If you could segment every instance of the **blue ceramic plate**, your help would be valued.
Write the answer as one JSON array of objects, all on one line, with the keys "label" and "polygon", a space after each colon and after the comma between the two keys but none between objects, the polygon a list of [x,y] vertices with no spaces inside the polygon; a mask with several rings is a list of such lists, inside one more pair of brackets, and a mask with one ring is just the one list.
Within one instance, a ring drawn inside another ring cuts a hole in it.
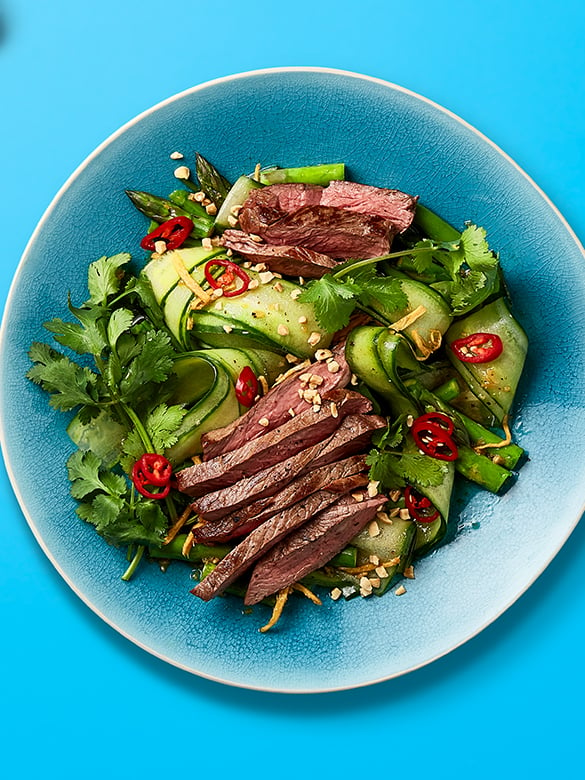
[{"label": "blue ceramic plate", "polygon": [[[510,606],[541,573],[566,540],[582,514],[585,479],[585,389],[576,372],[585,362],[585,267],[582,248],[558,211],[516,164],[477,131],[446,110],[406,90],[372,78],[331,70],[303,68],[253,72],[204,84],[168,100],[129,123],[107,141],[75,172],[51,205],[30,242],[17,273],[3,324],[1,352],[3,447],[11,478],[25,515],[39,543],[68,584],[103,619],[142,648],[190,672],[237,686],[284,692],[314,692],[356,687],[401,675],[444,655],[481,631]],[[126,187],[164,193],[174,188],[172,150],[202,153],[232,178],[261,164],[295,165],[345,160],[353,180],[406,190],[459,227],[468,219],[487,228],[491,245],[500,252],[517,315],[529,334],[531,350],[519,397],[514,434],[531,455],[514,488],[501,498],[466,490],[466,504],[454,506],[461,529],[455,541],[419,563],[405,595],[337,603],[327,600],[321,608],[296,598],[276,630],[264,636],[257,631],[266,614],[244,614],[238,602],[228,598],[205,604],[190,596],[189,568],[173,564],[164,576],[155,565],[144,565],[130,584],[120,581],[125,553],[107,545],[75,515],[64,466],[70,447],[62,415],[50,411],[45,395],[24,378],[30,342],[48,337],[40,325],[50,317],[63,315],[68,290],[76,303],[85,299],[86,265],[101,255],[136,249],[145,224],[123,195]],[[48,469],[39,477],[36,454],[42,449]]]}]

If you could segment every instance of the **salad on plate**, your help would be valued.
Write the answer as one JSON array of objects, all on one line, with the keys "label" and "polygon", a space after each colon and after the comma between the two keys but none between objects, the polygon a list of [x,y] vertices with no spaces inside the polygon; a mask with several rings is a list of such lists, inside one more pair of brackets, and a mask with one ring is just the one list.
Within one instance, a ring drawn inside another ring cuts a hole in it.
[{"label": "salad on plate", "polygon": [[126,192],[144,218],[143,258],[124,253],[101,257],[88,266],[88,299],[80,304],[68,299],[69,316],[44,323],[55,343],[33,343],[28,377],[50,394],[50,405],[68,415],[67,429],[75,449],[65,464],[80,519],[93,525],[106,542],[127,550],[126,581],[151,560],[164,569],[174,561],[188,562],[194,596],[206,601],[228,592],[242,598],[246,608],[262,603],[273,609],[260,631],[272,629],[292,593],[316,602],[405,593],[417,560],[451,539],[456,530],[452,497],[462,480],[499,495],[512,485],[527,454],[511,437],[511,411],[527,352],[527,337],[511,311],[498,255],[489,247],[485,229],[469,222],[457,230],[407,192],[350,181],[341,162],[294,168],[262,167],[231,182],[198,153],[192,171],[174,151],[175,175],[182,185],[165,197],[141,191]]}]

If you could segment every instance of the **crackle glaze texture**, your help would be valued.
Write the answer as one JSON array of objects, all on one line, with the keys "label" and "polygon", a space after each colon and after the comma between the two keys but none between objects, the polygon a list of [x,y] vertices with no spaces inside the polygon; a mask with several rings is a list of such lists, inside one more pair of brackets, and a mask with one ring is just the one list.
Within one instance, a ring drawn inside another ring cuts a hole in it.
[{"label": "crackle glaze texture", "polygon": [[[292,692],[333,690],[367,684],[412,670],[457,647],[493,621],[530,585],[560,548],[582,515],[585,480],[585,390],[581,375],[585,359],[585,273],[583,250],[561,217],[533,183],[498,149],[459,119],[418,96],[385,83],[345,73],[308,68],[251,73],[201,86],[157,106],[111,138],[77,171],[48,210],[19,267],[3,325],[1,355],[3,446],[14,487],[33,532],[66,581],[92,609],[139,646],[189,671],[237,686]],[[487,228],[491,245],[499,250],[518,318],[530,337],[530,353],[517,404],[514,434],[531,456],[514,487],[500,499],[465,488],[454,503],[452,522],[462,527],[455,540],[418,564],[404,596],[336,603],[326,599],[321,608],[295,598],[277,629],[263,636],[257,630],[267,617],[263,607],[245,615],[238,601],[225,598],[206,605],[190,595],[189,566],[173,565],[163,576],[155,565],[144,565],[131,583],[120,582],[125,553],[108,546],[75,515],[63,463],[71,450],[62,416],[49,409],[46,396],[23,377],[28,367],[27,350],[32,340],[47,338],[41,323],[54,316],[66,316],[67,291],[77,303],[85,298],[86,265],[104,254],[136,250],[146,223],[125,198],[124,188],[143,189],[163,194],[175,188],[171,151],[184,151],[188,164],[197,149],[231,177],[253,170],[255,163],[293,165],[345,160],[351,178],[366,183],[399,188],[414,194],[458,227],[469,219]],[[36,469],[39,450],[44,452],[44,471]]]}]

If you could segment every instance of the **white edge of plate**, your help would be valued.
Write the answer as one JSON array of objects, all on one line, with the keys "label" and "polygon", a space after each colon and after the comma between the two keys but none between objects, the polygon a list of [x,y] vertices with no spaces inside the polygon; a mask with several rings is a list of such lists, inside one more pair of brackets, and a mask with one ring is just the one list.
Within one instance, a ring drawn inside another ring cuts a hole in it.
[{"label": "white edge of plate", "polygon": [[[292,66],[252,70],[214,79],[182,91],[160,102],[129,120],[99,145],[71,174],[53,198],[30,238],[17,267],[6,301],[3,319],[0,328],[0,355],[3,351],[7,316],[20,274],[38,234],[41,230],[61,197],[95,157],[113,141],[145,117],[185,96],[219,84],[265,74],[300,72],[326,73],[358,79],[377,84],[415,98],[448,116],[469,130],[490,146],[521,174],[550,207],[564,226],[585,259],[585,249],[566,219],[547,195],[519,165],[493,141],[456,114],[437,103],[411,90],[382,79],[339,69],[315,66]],[[11,485],[24,516],[39,545],[53,566],[75,594],[103,621],[131,642],[150,654],[173,666],[208,680],[238,688],[273,693],[301,694],[318,693],[330,693],[373,685],[408,674],[426,666],[454,651],[478,635],[501,616],[527,591],[546,569],[562,548],[576,527],[585,511],[585,497],[580,512],[571,525],[566,535],[552,553],[544,565],[533,577],[502,609],[471,633],[447,649],[424,661],[400,672],[355,684],[319,689],[287,689],[271,688],[240,683],[203,673],[181,664],[137,640],[100,611],[83,592],[78,589],[52,556],[28,512],[7,456],[3,423],[0,416],[0,444]]]}]

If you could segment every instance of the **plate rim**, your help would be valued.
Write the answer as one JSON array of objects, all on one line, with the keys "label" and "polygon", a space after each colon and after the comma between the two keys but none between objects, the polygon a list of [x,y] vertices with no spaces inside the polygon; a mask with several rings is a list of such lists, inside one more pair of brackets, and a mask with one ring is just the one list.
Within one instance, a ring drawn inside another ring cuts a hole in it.
[{"label": "plate rim", "polygon": [[[244,71],[211,79],[178,92],[160,101],[129,119],[91,151],[66,179],[48,204],[25,246],[15,271],[6,297],[0,330],[0,355],[4,354],[3,348],[7,338],[7,323],[21,275],[37,238],[63,196],[74,182],[100,153],[125,132],[153,113],[185,97],[218,85],[258,76],[297,73],[327,74],[369,82],[416,99],[450,118],[487,144],[522,176],[554,213],[585,259],[585,248],[567,220],[551,199],[526,171],[496,143],[462,117],[433,100],[417,92],[387,80],[353,71],[321,66],[282,66]],[[319,688],[288,688],[239,682],[197,670],[168,656],[134,637],[113,619],[106,616],[74,582],[58,563],[43,538],[25,503],[9,458],[3,419],[4,399],[4,385],[0,382],[0,448],[9,480],[21,511],[36,541],[56,571],[74,593],[98,617],[131,643],[158,659],[194,676],[221,684],[241,689],[280,694],[306,694],[331,693],[362,688],[401,677],[425,667],[456,650],[480,634],[516,603],[545,571],[569,539],[585,512],[585,490],[579,514],[568,526],[565,534],[542,566],[525,585],[499,611],[454,644],[426,659],[405,669],[364,681]]]}]

